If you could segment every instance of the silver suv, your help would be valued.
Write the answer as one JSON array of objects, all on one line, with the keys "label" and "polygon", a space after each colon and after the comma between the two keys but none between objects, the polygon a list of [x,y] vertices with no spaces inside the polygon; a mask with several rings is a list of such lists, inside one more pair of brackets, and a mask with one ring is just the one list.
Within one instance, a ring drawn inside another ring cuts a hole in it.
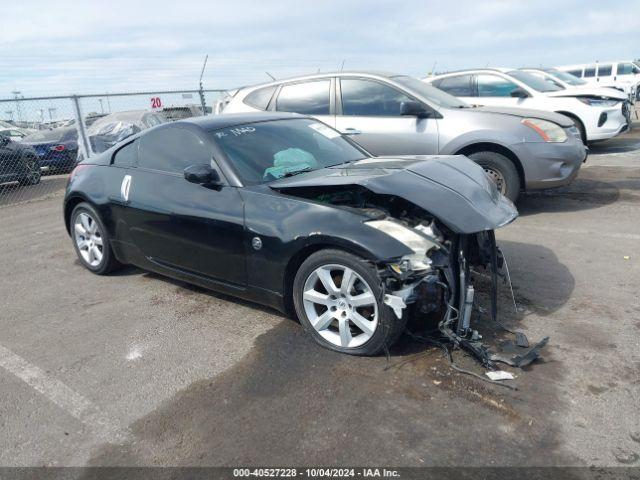
[{"label": "silver suv", "polygon": [[573,180],[586,156],[586,150],[572,121],[565,116],[548,112],[511,108],[473,107],[438,89],[410,76],[367,72],[340,72],[292,78],[239,89],[224,109],[223,113],[258,111],[284,111],[311,115],[349,136],[374,155],[428,155],[433,154],[464,155],[480,164],[495,180],[503,194],[515,201],[521,189],[532,190],[567,185]]}]

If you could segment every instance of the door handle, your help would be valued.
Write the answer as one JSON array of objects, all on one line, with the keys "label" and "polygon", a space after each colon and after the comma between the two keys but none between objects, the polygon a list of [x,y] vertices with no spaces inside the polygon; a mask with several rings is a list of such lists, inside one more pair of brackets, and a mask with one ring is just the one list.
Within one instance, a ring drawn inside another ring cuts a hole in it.
[{"label": "door handle", "polygon": [[354,135],[361,134],[362,132],[356,128],[348,127],[349,128],[345,128],[344,134],[349,135]]}]

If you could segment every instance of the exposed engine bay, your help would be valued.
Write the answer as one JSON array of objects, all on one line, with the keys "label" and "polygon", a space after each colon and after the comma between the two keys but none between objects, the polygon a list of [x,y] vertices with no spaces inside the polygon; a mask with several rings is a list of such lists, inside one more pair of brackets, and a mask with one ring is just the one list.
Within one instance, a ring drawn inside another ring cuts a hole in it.
[{"label": "exposed engine bay", "polygon": [[424,209],[398,196],[377,194],[363,186],[353,185],[294,188],[282,192],[347,209],[353,209],[367,217],[365,224],[384,232],[411,248],[414,253],[401,258],[387,259],[378,263],[378,272],[383,283],[384,303],[392,309],[398,318],[406,314],[415,319],[438,317],[437,328],[431,335],[431,342],[437,345],[463,349],[473,355],[485,368],[496,369],[496,361],[522,368],[538,358],[540,349],[548,342],[548,336],[530,348],[523,333],[505,329],[517,336],[516,344],[522,348],[517,353],[493,352],[482,341],[482,335],[471,326],[474,318],[476,292],[472,278],[472,272],[481,272],[490,278],[490,317],[496,325],[502,326],[498,319],[498,282],[500,277],[510,280],[505,260],[496,243],[494,231],[490,230],[470,234],[454,232]]}]

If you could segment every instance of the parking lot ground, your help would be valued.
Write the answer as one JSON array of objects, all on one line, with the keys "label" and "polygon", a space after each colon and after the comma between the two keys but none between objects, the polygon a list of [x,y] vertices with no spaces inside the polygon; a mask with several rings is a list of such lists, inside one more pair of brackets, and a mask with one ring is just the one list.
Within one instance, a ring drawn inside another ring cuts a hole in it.
[{"label": "parking lot ground", "polygon": [[[518,203],[521,217],[497,235],[510,266],[519,312],[513,312],[506,287],[501,288],[500,308],[505,324],[524,330],[532,342],[550,335],[543,359],[516,373],[517,392],[453,371],[439,350],[403,337],[389,357],[361,358],[336,354],[315,346],[296,322],[270,310],[130,268],[112,276],[96,277],[79,266],[61,220],[61,192],[0,208],[0,381],[0,465],[383,465],[406,466],[453,465],[575,465],[640,466],[640,215],[640,135],[635,131],[608,144],[596,145],[573,185],[558,190],[524,195]],[[494,344],[503,337],[485,318],[475,326]],[[456,352],[457,363],[482,374],[473,361]]]}]

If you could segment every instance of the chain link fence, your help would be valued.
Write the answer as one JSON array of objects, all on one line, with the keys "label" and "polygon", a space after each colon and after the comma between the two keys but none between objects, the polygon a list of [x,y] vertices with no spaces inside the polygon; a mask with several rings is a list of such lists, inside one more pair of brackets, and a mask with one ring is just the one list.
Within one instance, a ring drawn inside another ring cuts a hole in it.
[{"label": "chain link fence", "polygon": [[218,114],[224,98],[224,90],[183,90],[175,91],[130,92],[87,95],[55,96],[24,98],[14,91],[14,98],[0,100],[0,207],[61,194],[66,184],[68,173],[83,159],[102,152],[123,139],[140,131],[158,124],[196,116]]}]

